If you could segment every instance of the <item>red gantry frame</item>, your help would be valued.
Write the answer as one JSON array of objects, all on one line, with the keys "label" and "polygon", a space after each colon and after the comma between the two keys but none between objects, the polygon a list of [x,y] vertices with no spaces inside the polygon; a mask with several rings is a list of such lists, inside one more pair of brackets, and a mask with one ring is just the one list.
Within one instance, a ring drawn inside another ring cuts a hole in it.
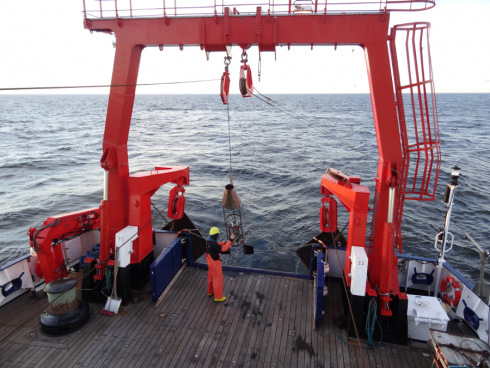
[{"label": "red gantry frame", "polygon": [[[115,233],[131,223],[142,225],[148,218],[135,219],[130,210],[140,193],[130,193],[133,179],[129,177],[127,143],[141,54],[144,47],[179,47],[196,46],[207,52],[227,52],[228,46],[238,46],[244,50],[256,45],[262,51],[275,52],[276,46],[307,45],[355,45],[364,48],[379,155],[370,241],[370,247],[366,248],[370,262],[368,293],[375,289],[384,303],[380,303],[384,315],[390,315],[389,305],[390,297],[399,293],[394,250],[395,233],[400,224],[409,159],[407,141],[401,134],[406,131],[401,94],[402,85],[393,84],[390,56],[397,49],[389,46],[389,10],[423,10],[434,6],[435,2],[399,1],[376,3],[374,13],[353,14],[341,13],[330,14],[336,3],[324,3],[323,12],[318,10],[319,2],[315,0],[313,13],[307,14],[293,14],[294,4],[287,2],[287,11],[278,4],[259,6],[253,14],[223,6],[219,9],[214,2],[212,15],[195,15],[167,16],[164,1],[159,18],[135,17],[131,5],[124,19],[118,12],[116,1],[113,16],[104,19],[102,9],[89,20],[90,14],[85,12],[85,29],[115,34],[117,43],[112,82],[110,93],[103,144],[103,150],[113,151],[113,163],[109,168],[109,196],[110,230],[104,241],[113,241]],[[347,257],[352,245],[365,247],[369,192],[366,187],[360,185],[360,178],[344,176],[345,182],[333,180],[325,174],[322,179],[323,192],[336,195],[350,211],[350,224],[348,238]],[[419,91],[432,81],[432,70],[429,78],[421,78],[409,86],[419,88],[417,98],[427,98]],[[394,223],[388,223],[390,188],[396,191],[396,198],[393,203]],[[174,1],[174,7],[168,10],[175,15],[189,12],[190,7],[179,9]],[[437,138],[423,146],[438,146],[438,133]],[[349,274],[350,263],[346,260],[345,273]],[[144,252],[133,261],[141,260],[148,248]],[[412,36],[415,52],[415,30]],[[108,247],[102,239],[101,248]],[[356,3],[364,6],[375,3]],[[427,120],[423,127],[431,126]],[[394,30],[390,39],[394,42]],[[421,74],[416,67],[415,75]],[[401,235],[399,248],[401,252]]]},{"label": "red gantry frame", "polygon": [[[100,3],[97,10],[87,10],[84,2],[84,25],[87,30],[116,35],[117,44],[103,142],[101,165],[108,173],[108,194],[100,206],[101,250],[97,275],[98,280],[103,278],[106,260],[114,248],[116,233],[129,225],[139,226],[140,233],[131,259],[132,263],[140,262],[151,250],[151,226],[141,232],[142,227],[151,220],[150,197],[162,185],[170,181],[182,188],[174,190],[170,205],[183,207],[183,199],[177,200],[183,193],[182,185],[189,184],[189,168],[157,168],[153,171],[130,176],[127,146],[141,54],[145,47],[179,47],[196,46],[207,52],[226,52],[230,46],[238,46],[244,50],[256,45],[260,52],[275,52],[277,46],[313,45],[340,46],[359,46],[364,49],[379,156],[371,230],[367,251],[370,263],[368,289],[370,295],[375,289],[384,303],[380,303],[384,315],[390,315],[389,305],[390,295],[399,294],[394,241],[401,253],[400,225],[411,153],[416,152],[418,156],[414,182],[410,193],[422,199],[433,199],[428,178],[435,173],[435,189],[440,160],[439,140],[431,66],[429,73],[424,75],[422,57],[422,38],[428,36],[429,24],[396,26],[388,35],[390,11],[428,10],[435,5],[435,1],[401,0],[373,2],[312,1],[311,12],[298,14],[292,1],[248,5],[243,9],[238,6],[218,4],[177,7],[177,0],[168,8],[164,0],[161,8],[143,9],[132,6],[138,1],[129,0],[129,5],[120,1]],[[350,212],[347,256],[353,246],[365,246],[369,191],[360,184],[360,179],[336,172],[337,180],[328,174],[322,176],[322,193],[329,198],[322,201],[332,204],[334,194]],[[416,54],[407,62],[416,64],[408,84],[401,85],[398,68],[394,34],[407,31],[406,52]],[[414,138],[406,131],[402,91],[410,88],[415,132],[415,143],[409,145],[409,138]],[[390,198],[393,194],[394,223],[388,221]],[[44,267],[52,272],[60,267],[60,260]],[[422,186],[416,187],[417,175],[422,176]],[[345,271],[348,276],[350,265],[346,257]],[[420,157],[425,157],[425,163],[419,168]],[[393,81],[390,57],[390,51],[393,62]]]}]

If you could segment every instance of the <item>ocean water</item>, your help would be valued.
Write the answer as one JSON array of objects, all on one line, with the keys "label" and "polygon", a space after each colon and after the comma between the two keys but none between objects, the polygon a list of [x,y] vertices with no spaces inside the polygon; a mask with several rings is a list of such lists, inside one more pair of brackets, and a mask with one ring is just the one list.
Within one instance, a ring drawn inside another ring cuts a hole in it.
[{"label": "ocean water", "polygon": [[[324,134],[274,109],[255,98],[244,99],[232,94],[229,105],[234,183],[242,201],[242,213],[246,242],[255,247],[257,253],[251,256],[224,256],[224,262],[228,264],[295,272],[307,271],[293,251],[319,233],[320,179],[327,168],[332,167],[350,175],[359,175],[370,190],[373,203],[377,162],[359,152],[378,158],[370,95],[330,95],[275,95],[271,97],[329,133]],[[0,95],[0,265],[28,252],[28,227],[38,227],[49,216],[98,206],[102,197],[103,173],[99,163],[108,97],[103,95]],[[464,235],[466,231],[484,248],[490,249],[490,203],[489,199],[490,167],[490,94],[441,94],[437,96],[442,147],[442,162],[436,202],[406,202],[403,218],[403,252],[411,255],[435,257],[434,238],[445,217],[446,206],[440,202],[453,165],[460,165],[463,174],[457,191],[450,230],[454,235],[454,248],[445,258],[471,281],[477,280],[479,255]],[[186,191],[186,213],[204,233],[214,225],[224,230],[221,199],[230,172],[229,159],[227,109],[216,95],[137,95],[135,102],[128,147],[130,172],[146,171],[156,166],[189,166],[191,182]],[[173,185],[164,185],[152,198],[159,209],[166,208],[169,191]],[[339,228],[348,220],[347,212],[339,205]],[[337,138],[347,141],[358,150],[344,146]],[[164,223],[157,218],[153,227],[161,227]]]}]

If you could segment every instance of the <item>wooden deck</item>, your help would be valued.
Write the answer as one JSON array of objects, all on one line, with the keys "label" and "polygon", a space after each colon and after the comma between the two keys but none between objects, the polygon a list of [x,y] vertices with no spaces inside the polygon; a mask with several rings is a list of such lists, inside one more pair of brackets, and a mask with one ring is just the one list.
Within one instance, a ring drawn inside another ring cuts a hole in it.
[{"label": "wooden deck", "polygon": [[[55,338],[44,336],[40,330],[39,315],[47,306],[47,297],[36,299],[27,293],[0,309],[0,367],[89,367],[93,368],[112,367],[122,368],[131,367],[311,367],[364,367],[359,349],[347,346],[335,336],[331,323],[332,317],[340,314],[340,286],[332,283],[330,291],[339,302],[326,309],[323,324],[318,326],[316,332],[312,328],[312,285],[309,281],[252,274],[224,274],[224,294],[228,299],[223,303],[217,303],[206,295],[207,271],[193,268],[186,268],[156,310],[149,295],[143,302],[122,307],[118,316],[110,317],[100,314],[103,305],[91,304],[91,318],[81,330],[65,336]],[[402,348],[391,345],[363,352],[367,366],[379,368],[391,367],[404,368],[431,367],[432,363],[427,351],[410,347]],[[346,340],[346,331],[340,332]]]}]

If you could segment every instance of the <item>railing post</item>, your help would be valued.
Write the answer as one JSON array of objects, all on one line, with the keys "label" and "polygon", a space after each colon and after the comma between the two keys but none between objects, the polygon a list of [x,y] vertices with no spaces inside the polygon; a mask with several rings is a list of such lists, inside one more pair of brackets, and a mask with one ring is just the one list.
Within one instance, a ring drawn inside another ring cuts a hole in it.
[{"label": "railing post", "polygon": [[318,4],[318,0],[315,0],[315,6],[314,13],[317,13]]},{"label": "railing post", "polygon": [[130,0],[130,17],[134,16],[132,14],[132,0]]},{"label": "railing post", "polygon": [[85,23],[86,27],[90,27],[91,23],[90,20],[88,20],[86,12],[86,7],[85,0],[83,0],[84,16]]},{"label": "railing post", "polygon": [[102,0],[99,0],[100,13],[100,17],[103,18],[102,7]]},{"label": "railing post", "polygon": [[289,15],[291,12],[291,4],[292,0],[289,0],[288,13]]},{"label": "railing post", "polygon": [[176,0],[174,0],[174,15],[177,16],[177,13]]},{"label": "railing post", "polygon": [[120,27],[122,27],[122,20],[119,19],[118,14],[117,0],[115,0],[115,12],[117,25]]}]

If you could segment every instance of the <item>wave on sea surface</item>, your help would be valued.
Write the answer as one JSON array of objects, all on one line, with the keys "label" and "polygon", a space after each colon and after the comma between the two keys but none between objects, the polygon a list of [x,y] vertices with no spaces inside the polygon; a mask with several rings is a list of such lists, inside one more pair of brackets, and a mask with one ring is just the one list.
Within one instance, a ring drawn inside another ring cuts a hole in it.
[{"label": "wave on sea surface", "polygon": [[[238,258],[224,257],[225,263],[294,272],[307,272],[293,251],[319,232],[320,178],[329,166],[351,175],[359,175],[370,190],[372,205],[377,162],[342,144],[337,137],[370,156],[377,157],[377,147],[369,94],[355,95],[274,95],[273,98],[329,133],[323,134],[253,98],[245,99],[236,95],[230,96],[230,112],[232,155],[234,182],[243,204],[242,211],[246,240],[259,251],[254,255]],[[108,96],[98,95],[1,95],[0,120],[0,265],[28,252],[27,228],[40,226],[47,217],[99,205],[102,194],[103,172],[99,164]],[[145,171],[157,166],[190,166],[191,183],[186,192],[186,211],[203,232],[213,226],[224,227],[220,203],[224,185],[228,182],[229,166],[227,111],[216,95],[137,95],[135,103],[128,146],[130,172]],[[457,192],[450,231],[455,235],[455,246],[446,259],[473,282],[478,278],[478,252],[463,238],[466,231],[484,247],[488,248],[490,208],[487,186],[490,181],[490,153],[488,146],[490,107],[490,94],[439,94],[438,103],[442,148],[442,162],[436,202],[406,202],[402,225],[404,253],[421,256],[437,256],[433,246],[435,234],[443,224],[446,208],[440,201],[452,166],[460,165],[463,175]],[[165,208],[170,185],[166,185],[155,194],[154,201],[161,209]],[[349,216],[339,206],[339,227],[343,227]]]}]

